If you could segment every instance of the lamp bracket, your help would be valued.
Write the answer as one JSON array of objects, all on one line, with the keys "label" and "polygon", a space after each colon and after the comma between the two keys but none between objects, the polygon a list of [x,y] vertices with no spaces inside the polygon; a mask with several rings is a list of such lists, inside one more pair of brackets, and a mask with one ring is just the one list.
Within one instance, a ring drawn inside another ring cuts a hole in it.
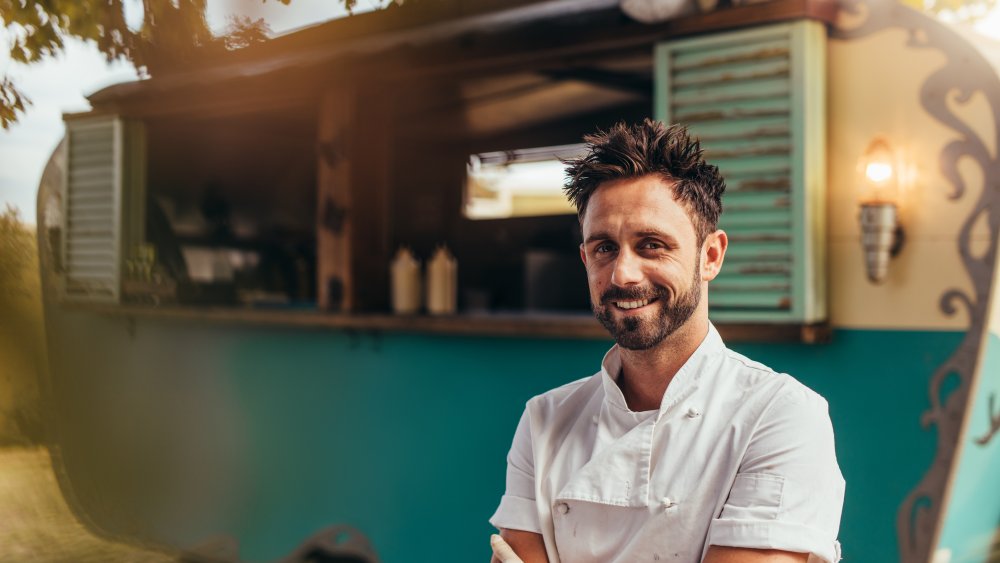
[{"label": "lamp bracket", "polygon": [[895,258],[900,254],[906,238],[904,229],[902,224],[897,223],[893,233],[893,239],[892,244],[889,249],[889,254],[891,258]]}]

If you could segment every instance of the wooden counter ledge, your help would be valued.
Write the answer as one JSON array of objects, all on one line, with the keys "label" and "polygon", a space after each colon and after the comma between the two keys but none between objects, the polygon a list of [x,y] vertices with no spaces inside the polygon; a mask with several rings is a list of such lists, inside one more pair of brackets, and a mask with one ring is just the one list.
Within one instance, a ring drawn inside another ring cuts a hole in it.
[{"label": "wooden counter ledge", "polygon": [[[510,337],[575,338],[609,340],[608,334],[589,313],[490,313],[460,314],[447,316],[327,313],[307,310],[300,311],[230,307],[199,307],[72,304],[65,303],[59,306],[71,311],[90,312],[104,316],[177,321],[193,321],[235,325],[278,326],[371,331],[380,331]],[[772,324],[716,324],[718,330],[726,342],[792,342],[821,343],[829,341],[831,331],[828,324],[804,325]]]}]

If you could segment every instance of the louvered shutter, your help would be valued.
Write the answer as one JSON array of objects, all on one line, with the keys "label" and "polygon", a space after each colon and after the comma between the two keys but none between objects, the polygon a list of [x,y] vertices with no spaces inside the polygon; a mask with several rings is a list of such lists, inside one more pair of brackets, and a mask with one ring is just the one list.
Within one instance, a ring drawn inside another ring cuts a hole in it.
[{"label": "louvered shutter", "polygon": [[720,227],[729,234],[730,245],[721,274],[709,286],[710,315],[713,320],[739,322],[814,322],[825,319],[825,28],[818,22],[802,21],[663,43],[656,48],[656,117],[668,123],[683,123],[700,140],[709,162],[718,165],[727,182]]},{"label": "louvered shutter", "polygon": [[72,118],[66,121],[68,150],[63,199],[65,208],[64,216],[63,259],[64,269],[63,298],[70,301],[119,302],[123,262],[123,250],[130,247],[142,233],[145,171],[142,165],[144,154],[141,126],[116,117]]}]

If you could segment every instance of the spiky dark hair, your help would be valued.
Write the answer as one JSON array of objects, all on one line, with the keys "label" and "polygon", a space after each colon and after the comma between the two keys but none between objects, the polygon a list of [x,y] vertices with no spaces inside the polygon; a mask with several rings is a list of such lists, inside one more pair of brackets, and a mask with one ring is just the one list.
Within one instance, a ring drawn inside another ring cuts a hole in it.
[{"label": "spiky dark hair", "polygon": [[564,190],[569,199],[576,207],[582,222],[590,197],[603,183],[626,178],[636,178],[652,174],[658,175],[671,185],[674,198],[688,209],[700,241],[716,229],[722,209],[721,197],[725,190],[725,183],[717,167],[705,162],[699,140],[690,137],[685,126],[676,124],[666,127],[662,122],[646,118],[642,123],[628,124],[621,122],[604,131],[600,130],[584,137],[588,151],[582,158],[566,161],[568,178]]}]

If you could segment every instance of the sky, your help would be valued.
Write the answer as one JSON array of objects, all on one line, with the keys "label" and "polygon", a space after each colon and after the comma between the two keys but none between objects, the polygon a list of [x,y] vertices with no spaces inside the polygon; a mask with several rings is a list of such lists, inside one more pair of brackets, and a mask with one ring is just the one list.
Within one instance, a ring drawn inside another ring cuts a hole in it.
[{"label": "sky", "polygon": [[[23,65],[11,61],[7,51],[8,31],[0,26],[0,74],[8,74],[33,103],[10,130],[0,129],[0,211],[10,204],[18,208],[23,222],[35,224],[35,196],[42,172],[51,153],[63,136],[62,114],[86,111],[90,108],[85,96],[110,85],[139,79],[130,63],[118,61],[109,64],[94,45],[74,40],[67,42],[65,51],[59,57],[31,65]],[[279,34],[346,15],[341,3],[334,0],[294,0],[287,7],[278,1],[209,0],[207,17],[214,30],[224,29],[231,14],[265,17],[274,33]],[[141,0],[130,0],[126,5],[126,18],[130,25],[137,26],[142,15],[136,8]],[[355,13],[369,11],[380,6],[378,0],[359,0]]]},{"label": "sky", "polygon": [[[89,110],[85,96],[112,84],[138,79],[135,70],[129,63],[120,61],[109,64],[93,45],[70,40],[64,53],[53,59],[27,66],[10,61],[6,48],[0,48],[0,74],[9,74],[33,103],[17,124],[8,130],[0,129],[0,211],[9,203],[20,209],[22,221],[35,223],[35,196],[42,171],[52,151],[63,136],[62,114]],[[346,15],[341,3],[335,0],[293,0],[288,7],[277,1],[209,0],[207,17],[213,28],[219,30],[225,27],[229,15],[236,14],[265,18],[276,34],[285,33],[299,28]],[[974,26],[982,34],[1000,40],[1000,3],[997,8]],[[126,4],[128,22],[135,27],[142,15],[136,8],[142,0],[129,0]],[[359,0],[356,12],[370,11],[382,5],[380,0]],[[7,31],[0,26],[0,46],[7,46]]]}]

